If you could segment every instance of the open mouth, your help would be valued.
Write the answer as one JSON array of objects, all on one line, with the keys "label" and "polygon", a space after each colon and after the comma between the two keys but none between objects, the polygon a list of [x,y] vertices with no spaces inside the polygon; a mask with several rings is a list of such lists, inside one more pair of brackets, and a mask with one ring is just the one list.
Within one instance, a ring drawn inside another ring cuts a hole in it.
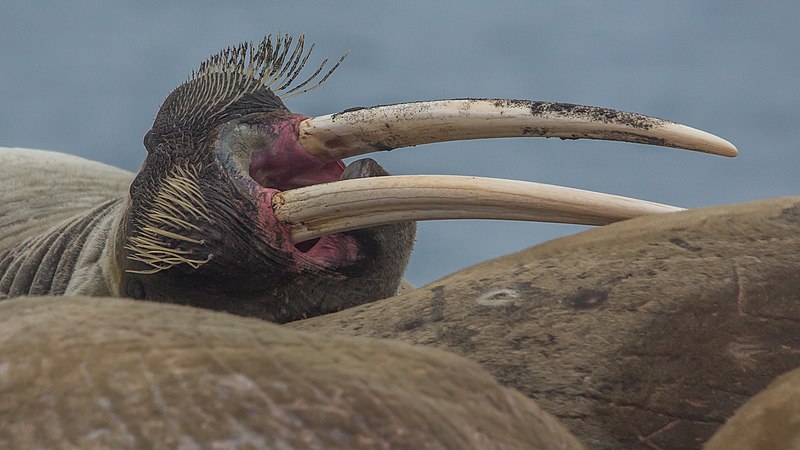
[{"label": "open mouth", "polygon": [[345,164],[340,160],[321,160],[304,149],[298,144],[299,124],[310,117],[297,114],[287,119],[275,122],[271,126],[274,139],[265,149],[252,155],[248,169],[250,177],[261,187],[261,209],[269,218],[269,222],[279,227],[266,227],[271,230],[283,230],[283,239],[273,243],[305,262],[311,262],[324,266],[340,265],[345,262],[351,262],[357,258],[357,245],[351,237],[335,233],[301,238],[294,236],[272,212],[272,203],[275,196],[298,189],[332,183],[357,174],[354,170],[346,172]]},{"label": "open mouth", "polygon": [[[289,249],[296,254],[314,256],[332,242],[348,252],[347,231],[409,221],[464,218],[539,221],[602,225],[643,215],[680,211],[680,208],[634,199],[543,184],[475,177],[439,176],[397,176],[345,175],[343,158],[443,141],[508,137],[554,137],[562,139],[597,139],[673,147],[732,157],[737,155],[737,149],[724,139],[684,125],[644,115],[599,107],[542,101],[470,98],[415,102],[350,109],[313,118],[291,113],[260,123],[272,129],[256,154],[250,154],[249,174],[262,188],[258,206],[261,219],[281,232],[275,243],[291,242]],[[229,74],[252,96],[265,87],[287,99],[321,85],[343,60],[344,55],[316,84],[312,83],[328,62],[327,58],[307,80],[291,88],[312,50],[304,51],[302,35],[292,51],[289,35],[278,38],[274,47],[269,37],[256,46],[245,45],[222,52],[200,66],[198,77],[212,77],[212,81],[197,86],[216,86],[220,73]]]},{"label": "open mouth", "polygon": [[292,157],[280,161],[291,174],[261,185],[277,190],[269,197],[275,217],[289,233],[297,251],[311,255],[323,244],[329,245],[325,238],[345,231],[398,222],[445,219],[500,219],[602,225],[643,215],[674,212],[681,208],[629,198],[550,185],[519,181],[465,176],[418,176],[342,177],[344,169],[341,159],[374,152],[443,141],[505,137],[557,137],[563,139],[597,139],[640,143],[685,149],[731,157],[737,155],[737,149],[724,139],[684,125],[638,114],[596,107],[558,103],[494,99],[461,99],[410,103],[362,108],[314,118],[296,116],[278,136],[281,146]]}]

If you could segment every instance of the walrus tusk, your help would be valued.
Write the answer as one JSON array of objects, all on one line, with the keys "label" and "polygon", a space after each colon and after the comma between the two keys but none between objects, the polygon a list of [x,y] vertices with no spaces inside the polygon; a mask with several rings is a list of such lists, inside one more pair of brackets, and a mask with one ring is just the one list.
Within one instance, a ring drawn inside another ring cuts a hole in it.
[{"label": "walrus tusk", "polygon": [[644,115],[591,106],[523,100],[481,99],[458,99],[417,102],[361,108],[304,120],[298,125],[299,142],[307,152],[323,160],[334,160],[382,150],[388,150],[428,143],[458,140],[507,137],[556,137],[564,139],[596,139],[640,143],[686,149],[732,157],[739,153],[733,144],[715,135],[680,124]]},{"label": "walrus tusk", "polygon": [[301,242],[328,234],[392,223],[422,220],[455,219],[496,219],[603,225],[644,215],[681,211],[681,208],[635,199],[545,184],[511,180],[464,176],[415,175],[411,176],[391,176],[351,179],[293,189],[277,193],[273,196],[272,205],[277,218],[289,228],[295,242]]}]

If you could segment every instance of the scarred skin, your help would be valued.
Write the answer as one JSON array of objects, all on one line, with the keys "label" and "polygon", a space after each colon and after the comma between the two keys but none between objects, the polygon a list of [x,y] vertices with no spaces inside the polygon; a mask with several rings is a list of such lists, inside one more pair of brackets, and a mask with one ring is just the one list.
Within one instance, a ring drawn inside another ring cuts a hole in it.
[{"label": "scarred skin", "polygon": [[[451,351],[481,363],[504,384],[520,390],[564,422],[591,449],[698,449],[739,407],[779,375],[800,366],[800,197],[790,197],[692,210],[668,215],[641,217],[558,239],[467,268],[402,296],[355,307],[345,311],[288,324],[297,329],[335,335],[389,338]],[[740,427],[757,410],[751,409],[736,420]],[[791,428],[771,436],[792,436]],[[788,403],[774,404],[790,414]]]}]

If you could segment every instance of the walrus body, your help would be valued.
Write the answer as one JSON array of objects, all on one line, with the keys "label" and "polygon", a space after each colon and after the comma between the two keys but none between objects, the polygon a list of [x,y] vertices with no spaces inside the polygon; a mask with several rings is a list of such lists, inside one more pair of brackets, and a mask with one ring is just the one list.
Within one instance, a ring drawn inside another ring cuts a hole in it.
[{"label": "walrus body", "polygon": [[413,247],[417,220],[456,218],[500,218],[602,225],[643,215],[671,213],[682,208],[616,196],[521,181],[455,176],[392,176],[374,160],[365,157],[345,164],[344,158],[432,142],[500,137],[556,137],[568,139],[600,139],[666,146],[731,157],[739,152],[732,143],[701,130],[650,116],[605,108],[553,102],[500,99],[450,99],[355,108],[313,118],[290,110],[282,100],[310,91],[324,82],[345,58],[323,73],[327,59],[305,80],[300,76],[311,53],[302,36],[281,35],[228,48],[209,57],[165,99],[143,141],[147,155],[137,175],[55,153],[6,149],[0,152],[1,175],[8,180],[0,195],[0,299],[23,295],[66,294],[105,295],[192,305],[281,323],[316,316],[395,295],[404,286],[403,275]]},{"label": "walrus body", "polygon": [[521,390],[563,421],[589,448],[699,448],[736,408],[769,384],[775,377],[800,365],[800,198],[792,197],[735,205],[698,209],[661,217],[640,218],[562,238],[462,270],[406,295],[287,325],[294,328],[328,334],[389,338],[448,350],[481,363],[503,383]]},{"label": "walrus body", "polygon": [[126,203],[128,188],[135,174],[103,164],[55,152],[15,148],[0,148],[0,179],[5,180],[0,193],[0,299],[24,295],[62,295],[66,294],[115,295],[108,280],[109,237],[118,226]]},{"label": "walrus body", "polygon": [[[603,225],[645,215],[674,213],[681,208],[628,198],[520,181],[448,176],[393,177],[369,157],[344,164],[343,158],[440,141],[504,137],[547,137],[614,140],[672,147],[732,157],[739,151],[723,138],[674,122],[606,108],[540,101],[497,99],[451,99],[356,108],[313,118],[290,111],[282,100],[322,84],[338,63],[314,85],[327,60],[306,81],[296,81],[309,56],[301,38],[283,36],[229,48],[212,56],[166,98],[143,142],[148,156],[135,175],[63,154],[0,148],[0,175],[7,182],[0,191],[0,300],[27,295],[82,295],[120,297],[189,305],[282,323],[320,316],[292,327],[392,338],[454,350],[484,365],[502,382],[540,400],[595,448],[666,445],[688,449],[703,440],[731,410],[780,368],[797,362],[792,341],[797,331],[780,321],[767,332],[755,326],[774,316],[747,300],[770,282],[765,302],[782,318],[784,303],[799,291],[786,275],[798,272],[796,200],[723,210],[696,211],[641,220],[569,238],[460,272],[393,300],[413,247],[416,219],[489,218]],[[62,436],[83,443],[174,445],[184,427],[213,444],[219,436],[247,436],[260,420],[293,422],[259,429],[257,445],[328,445],[341,438],[350,447],[372,444],[573,448],[578,444],[557,430],[557,446],[517,432],[533,419],[525,407],[492,398],[490,423],[469,413],[431,427],[447,408],[408,423],[376,413],[368,423],[360,416],[378,403],[391,412],[396,404],[353,389],[347,364],[319,366],[335,374],[328,396],[304,387],[293,405],[311,414],[300,420],[274,401],[287,382],[261,367],[274,341],[266,335],[232,336],[212,330],[195,330],[185,320],[221,324],[219,330],[251,326],[227,316],[151,304],[82,299],[63,305],[52,299],[31,306],[16,301],[0,303],[0,317],[24,328],[0,327],[7,339],[0,370],[6,414],[21,412],[39,418],[44,437],[0,438],[0,443],[49,446]],[[483,410],[483,384],[453,389],[433,365],[402,363],[390,373],[412,371],[404,386],[434,388],[411,399],[427,397]],[[332,416],[314,417],[316,400],[323,410],[345,398],[343,429],[327,430]],[[314,380],[313,362],[287,363],[291,380]],[[61,411],[86,411],[97,406],[113,421],[90,414],[70,419],[71,432],[61,428]],[[194,395],[226,405],[220,410],[192,410]],[[360,359],[384,349],[331,339],[358,348]],[[304,355],[308,348],[289,340],[286,351]],[[320,342],[311,358],[324,358],[332,349]],[[725,324],[722,336],[706,333],[709,324]],[[382,392],[392,377],[367,380]],[[63,369],[69,377],[54,383],[49,371]],[[379,428],[379,438],[363,440],[363,432]],[[15,433],[32,429],[15,417]],[[387,369],[380,357],[365,370]],[[150,428],[162,434],[163,440],[147,441]],[[215,366],[233,378],[215,379]],[[74,323],[90,324],[73,337]],[[256,384],[235,375],[262,376]],[[149,388],[152,398],[143,401],[139,394]],[[231,389],[246,392],[238,397],[225,394]],[[139,355],[162,351],[157,359]],[[214,425],[222,435],[205,434]],[[154,423],[150,411],[167,423]],[[157,330],[147,321],[159,317]],[[179,422],[193,413],[190,425]]]},{"label": "walrus body", "polygon": [[517,391],[502,387],[478,365],[445,352],[386,341],[315,336],[256,320],[195,308],[118,299],[73,297],[67,299],[49,298],[0,301],[0,448],[437,448],[578,449],[583,448],[558,422]]}]

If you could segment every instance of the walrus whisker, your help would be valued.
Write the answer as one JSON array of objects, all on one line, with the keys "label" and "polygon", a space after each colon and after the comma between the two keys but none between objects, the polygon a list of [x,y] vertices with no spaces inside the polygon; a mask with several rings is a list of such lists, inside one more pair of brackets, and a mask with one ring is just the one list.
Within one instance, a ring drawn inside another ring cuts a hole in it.
[{"label": "walrus whisker", "polygon": [[[314,85],[301,91],[297,91],[302,85],[295,88],[289,91],[285,94],[280,96],[282,100],[287,100],[311,91],[322,85],[334,72],[342,63],[349,54],[349,51],[343,55],[331,69]],[[319,72],[318,70],[313,76],[303,83],[303,85],[312,80]],[[321,70],[327,62],[327,58],[321,65],[319,70]]]},{"label": "walrus whisker", "polygon": [[162,211],[157,213],[148,213],[147,216],[152,220],[170,224],[182,229],[187,230],[191,229],[196,230],[200,230],[200,228],[190,222],[178,218],[170,215],[164,214]]},{"label": "walrus whisker", "polygon": [[284,78],[277,83],[276,91],[282,91],[291,85],[304,67],[314,48],[314,43],[310,46],[308,51],[303,55],[304,43],[304,36],[301,35],[298,40],[299,52],[295,60],[291,69]]},{"label": "walrus whisker", "polygon": [[145,215],[135,222],[135,227],[124,248],[133,252],[126,259],[145,263],[154,268],[131,273],[152,274],[179,264],[186,264],[195,269],[211,259],[187,258],[181,255],[193,253],[172,248],[170,242],[184,242],[201,246],[205,241],[188,236],[179,230],[201,234],[204,229],[197,222],[202,219],[206,224],[211,222],[206,201],[198,185],[200,173],[200,169],[192,164],[174,166],[168,176],[163,179],[160,186],[155,193]]},{"label": "walrus whisker", "polygon": [[296,42],[295,47],[287,63],[283,67],[280,73],[271,79],[269,83],[270,87],[277,85],[276,90],[280,90],[281,86],[283,86],[286,80],[293,74],[300,71],[296,69],[303,55],[304,40],[304,36],[301,35]]}]

